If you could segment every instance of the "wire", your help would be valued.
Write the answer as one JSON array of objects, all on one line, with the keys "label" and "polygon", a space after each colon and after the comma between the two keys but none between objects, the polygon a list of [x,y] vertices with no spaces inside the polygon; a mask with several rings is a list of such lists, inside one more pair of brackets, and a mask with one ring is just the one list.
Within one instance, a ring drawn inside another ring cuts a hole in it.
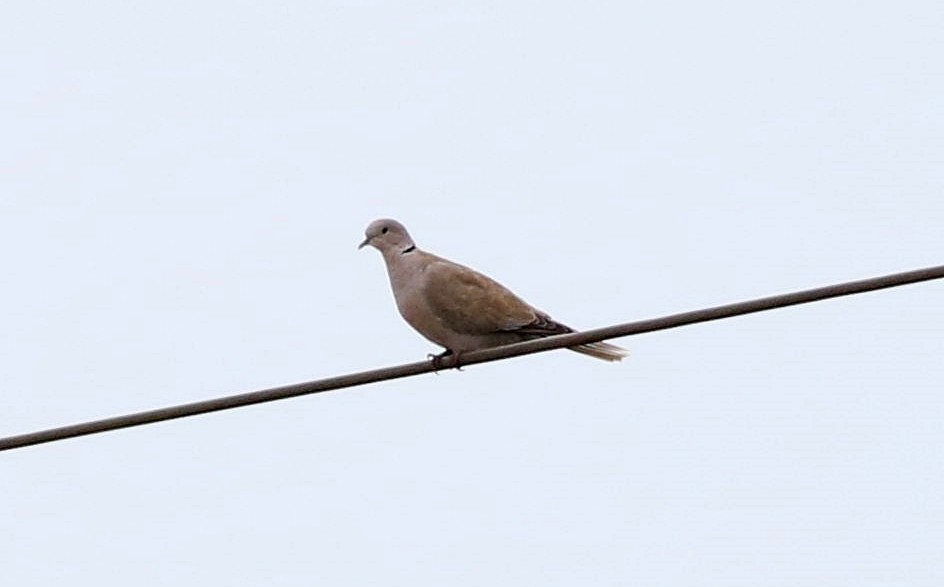
[{"label": "wire", "polygon": [[[661,330],[838,297],[944,278],[944,265],[768,297],[591,330],[555,336],[504,346],[462,353],[460,365],[465,366],[626,336]],[[432,372],[437,369],[430,361],[418,362],[213,399],[135,413],[13,436],[0,438],[0,451],[153,423],[316,393]],[[453,357],[446,357],[439,368],[452,368],[456,366]]]}]

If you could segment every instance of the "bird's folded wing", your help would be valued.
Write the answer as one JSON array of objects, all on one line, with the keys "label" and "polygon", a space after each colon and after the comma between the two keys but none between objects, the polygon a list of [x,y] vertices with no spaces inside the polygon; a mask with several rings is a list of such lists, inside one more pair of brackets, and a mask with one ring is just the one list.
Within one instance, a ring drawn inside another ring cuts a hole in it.
[{"label": "bird's folded wing", "polygon": [[469,268],[444,260],[437,260],[429,265],[426,270],[424,292],[429,307],[443,325],[457,333],[480,335],[502,332],[517,331],[543,321],[538,312],[499,283]]}]

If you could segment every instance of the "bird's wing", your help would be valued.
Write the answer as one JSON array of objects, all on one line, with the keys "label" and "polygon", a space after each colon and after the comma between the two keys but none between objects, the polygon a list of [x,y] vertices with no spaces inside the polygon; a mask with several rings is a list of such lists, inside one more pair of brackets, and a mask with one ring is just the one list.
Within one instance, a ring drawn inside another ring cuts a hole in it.
[{"label": "bird's wing", "polygon": [[548,334],[542,330],[548,322],[553,323],[546,315],[537,311],[499,283],[469,268],[439,258],[425,269],[424,294],[431,311],[444,326],[457,333],[475,335],[484,335],[499,332],[525,331],[533,328]]}]

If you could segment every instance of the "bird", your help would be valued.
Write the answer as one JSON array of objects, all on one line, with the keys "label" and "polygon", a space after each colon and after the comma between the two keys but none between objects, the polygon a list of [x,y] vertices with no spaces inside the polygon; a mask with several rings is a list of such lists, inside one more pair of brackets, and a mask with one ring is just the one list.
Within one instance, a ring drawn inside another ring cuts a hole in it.
[{"label": "bird", "polygon": [[[572,328],[554,320],[547,314],[530,305],[495,280],[474,270],[418,248],[404,225],[393,219],[383,218],[371,222],[365,231],[365,238],[358,247],[373,246],[383,255],[392,291],[400,314],[408,324],[428,340],[446,349],[439,355],[430,355],[435,366],[441,366],[443,358],[453,355],[454,365],[458,367],[462,353],[556,335],[575,332]],[[607,361],[620,361],[630,353],[627,349],[605,342],[596,342],[569,347],[573,351]]]}]

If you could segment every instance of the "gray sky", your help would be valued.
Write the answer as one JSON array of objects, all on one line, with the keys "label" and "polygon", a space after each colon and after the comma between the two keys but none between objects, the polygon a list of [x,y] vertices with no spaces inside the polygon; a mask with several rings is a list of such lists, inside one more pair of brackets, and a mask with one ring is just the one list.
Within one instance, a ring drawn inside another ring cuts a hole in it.
[{"label": "gray sky", "polygon": [[[3,261],[0,436],[422,359],[437,348],[410,330],[396,314],[379,254],[355,249],[369,220],[387,215],[404,221],[421,247],[483,270],[562,322],[586,329],[944,262],[944,7],[940,2],[644,3],[430,2],[20,2],[4,7],[0,38],[0,248]],[[614,366],[562,351],[14,451],[0,454],[0,562],[8,585],[563,585],[937,586],[944,580],[943,283],[929,283],[617,341],[633,350],[630,360]]]}]

